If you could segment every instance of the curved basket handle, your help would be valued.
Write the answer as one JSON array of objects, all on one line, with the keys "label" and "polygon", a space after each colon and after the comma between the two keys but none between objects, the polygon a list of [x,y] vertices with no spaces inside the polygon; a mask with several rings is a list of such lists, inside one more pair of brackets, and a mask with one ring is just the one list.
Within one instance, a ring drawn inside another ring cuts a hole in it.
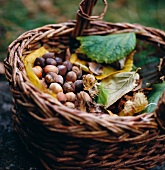
[{"label": "curved basket handle", "polygon": [[97,1],[98,0],[82,0],[79,5],[79,10],[77,12],[77,16],[76,20],[77,20],[75,28],[72,34],[72,38],[74,38],[78,36],[78,35],[82,35],[84,29],[87,28],[88,28],[90,20],[91,21],[98,20],[103,18],[107,10],[108,5],[106,0],[102,0],[104,4],[104,8],[103,13],[102,13],[98,16],[91,16],[93,8],[96,5]]}]

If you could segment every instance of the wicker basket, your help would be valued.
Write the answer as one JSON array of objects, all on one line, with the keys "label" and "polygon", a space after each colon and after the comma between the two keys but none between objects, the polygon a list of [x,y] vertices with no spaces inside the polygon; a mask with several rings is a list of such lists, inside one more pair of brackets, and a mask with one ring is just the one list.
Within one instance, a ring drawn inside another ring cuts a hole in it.
[{"label": "wicker basket", "polygon": [[96,20],[103,17],[107,7],[107,2],[103,0],[105,7],[104,12],[98,17],[94,16],[90,16],[92,9],[97,1],[83,0],[80,4],[76,21],[70,21],[58,24],[51,24],[26,32],[11,43],[8,49],[8,55],[5,60],[6,76],[8,80],[12,94],[14,103],[13,108],[13,121],[14,129],[19,135],[22,141],[25,145],[27,149],[35,158],[41,162],[44,168],[53,170],[58,169],[70,170],[77,169],[118,169],[149,169],[153,167],[157,164],[161,164],[165,159],[165,118],[164,114],[165,106],[165,93],[160,98],[155,113],[145,113],[137,116],[121,117],[111,116],[107,114],[97,115],[92,114],[70,109],[60,103],[50,95],[42,92],[29,82],[23,63],[20,56],[25,56],[41,46],[64,49],[70,47],[70,39],[80,35],[103,35],[121,32],[135,32],[137,38],[145,40],[158,45],[164,50],[165,44],[165,32],[157,29],[146,27],[141,25],[125,23],[113,23]]}]

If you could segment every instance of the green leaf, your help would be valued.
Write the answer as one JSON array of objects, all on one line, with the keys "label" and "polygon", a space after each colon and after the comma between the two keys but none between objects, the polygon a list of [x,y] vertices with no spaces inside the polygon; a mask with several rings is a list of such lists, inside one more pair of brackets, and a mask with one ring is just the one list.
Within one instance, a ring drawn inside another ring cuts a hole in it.
[{"label": "green leaf", "polygon": [[154,111],[156,106],[159,99],[163,93],[163,92],[165,89],[165,80],[163,83],[155,84],[152,85],[151,88],[152,86],[152,90],[147,96],[149,105],[148,106],[144,111],[144,112],[148,112],[149,113]]},{"label": "green leaf", "polygon": [[107,78],[102,80],[100,85],[98,87],[99,92],[97,97],[97,101],[95,102],[103,104],[105,107],[106,108],[107,108],[117,101],[117,100],[137,86],[136,82],[139,78],[139,74],[135,72],[122,72],[120,73],[119,73],[112,75]]},{"label": "green leaf", "polygon": [[99,63],[104,63],[109,64],[119,60],[125,57],[131,52],[132,52],[135,47],[136,43],[136,38],[135,33],[131,32],[133,33],[114,34],[103,36],[91,36],[77,37],[81,44],[80,48],[77,50],[81,53],[82,53],[86,54],[92,61],[95,61]]}]

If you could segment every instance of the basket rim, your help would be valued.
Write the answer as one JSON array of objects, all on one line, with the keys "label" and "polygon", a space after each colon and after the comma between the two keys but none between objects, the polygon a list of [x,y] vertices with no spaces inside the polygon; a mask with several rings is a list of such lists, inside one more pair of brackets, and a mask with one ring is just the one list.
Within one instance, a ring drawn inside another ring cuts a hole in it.
[{"label": "basket rim", "polygon": [[[29,43],[32,42],[39,41],[42,37],[45,32],[46,32],[45,36],[51,37],[52,36],[66,34],[71,33],[76,23],[76,20],[67,20],[69,21],[57,24],[50,24],[37,28],[28,31],[19,36],[16,40],[11,43],[8,48],[8,55],[4,62],[6,70],[6,75],[11,87],[11,92],[17,91],[16,85],[20,86],[21,90],[29,91],[28,94],[38,104],[39,108],[45,107],[48,112],[44,120],[31,112],[29,112],[33,118],[38,121],[45,122],[53,121],[52,113],[49,114],[48,107],[55,111],[59,113],[66,121],[70,121],[70,125],[71,129],[66,129],[66,126],[61,126],[61,130],[57,125],[57,127],[53,127],[55,132],[60,132],[64,133],[69,134],[74,137],[81,137],[90,138],[101,141],[108,142],[115,140],[108,138],[111,131],[117,136],[118,142],[124,141],[139,142],[143,142],[139,140],[143,140],[146,141],[143,134],[150,135],[149,130],[157,129],[159,125],[158,125],[153,113],[145,113],[137,116],[125,117],[112,117],[109,115],[90,115],[90,113],[84,113],[78,110],[74,111],[61,104],[48,94],[46,94],[39,90],[33,85],[28,81],[28,76],[27,78],[20,59],[23,48],[28,47]],[[90,24],[97,27],[104,27],[107,29],[102,31],[102,34],[115,33],[134,31],[138,35],[143,36],[149,40],[149,41],[160,45],[165,46],[165,32],[161,30],[150,27],[146,27],[139,24],[121,23],[116,23],[101,21],[92,21]],[[122,135],[125,133],[123,129],[132,133],[136,133],[135,137],[130,137]],[[85,34],[90,34],[90,30],[86,30]],[[46,98],[49,100],[43,105]],[[24,104],[21,100],[19,104],[24,105]],[[101,33],[100,29],[96,34]],[[154,137],[158,135],[158,133],[155,133]],[[26,43],[24,42],[24,38],[26,38]],[[103,129],[106,129],[103,134]],[[87,131],[85,136],[84,133],[85,131]],[[50,33],[48,35],[47,29]],[[76,130],[78,126],[80,129]],[[19,67],[15,64],[18,63]],[[55,32],[51,32],[52,29]],[[151,139],[151,135],[150,137],[147,139]],[[114,124],[115,122],[118,122],[114,125]],[[107,122],[107,124],[104,123]],[[139,127],[142,126],[142,128]]]}]

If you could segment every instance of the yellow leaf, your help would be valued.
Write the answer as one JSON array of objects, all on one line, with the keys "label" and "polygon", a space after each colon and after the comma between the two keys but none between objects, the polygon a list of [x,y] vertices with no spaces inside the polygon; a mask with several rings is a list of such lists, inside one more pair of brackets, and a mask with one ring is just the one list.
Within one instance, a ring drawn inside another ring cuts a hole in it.
[{"label": "yellow leaf", "polygon": [[112,67],[108,66],[104,66],[103,69],[103,73],[101,75],[95,76],[97,80],[101,80],[111,75],[112,74],[119,72],[120,71],[118,71]]},{"label": "yellow leaf", "polygon": [[133,64],[133,57],[136,51],[134,51],[130,53],[127,57],[125,64],[124,69],[123,69],[119,72],[128,72],[132,70]]},{"label": "yellow leaf", "polygon": [[40,48],[34,51],[28,55],[24,58],[23,57],[25,67],[27,64],[31,65],[31,67],[33,67],[35,59],[38,57],[40,57],[44,54],[49,52],[43,47],[40,47]]},{"label": "yellow leaf", "polygon": [[125,104],[124,108],[119,114],[119,116],[132,116],[136,113],[138,113],[144,110],[148,104],[148,101],[145,95],[141,92],[138,92],[134,94],[132,102],[131,100],[128,100]]},{"label": "yellow leaf", "polygon": [[133,56],[135,52],[134,50],[133,52],[132,52],[127,56],[125,64],[124,69],[120,70],[117,70],[112,67],[108,66],[104,66],[103,69],[103,73],[100,75],[96,76],[95,75],[96,79],[101,80],[111,75],[121,72],[130,72],[132,70],[133,64]]},{"label": "yellow leaf", "polygon": [[86,66],[87,64],[87,62],[78,58],[77,53],[76,55],[75,53],[71,55],[70,62],[73,64],[76,62]]},{"label": "yellow leaf", "polygon": [[32,69],[34,65],[35,60],[37,57],[41,57],[44,54],[49,52],[43,47],[40,48],[31,53],[25,57],[22,57],[22,61],[23,60],[26,72],[31,83],[36,87],[42,91],[50,94],[55,97],[56,97],[56,95],[50,91],[50,90],[46,88],[41,84],[39,79],[34,73]]},{"label": "yellow leaf", "polygon": [[71,55],[70,61],[71,63],[76,65],[80,67],[83,71],[91,73],[91,72],[87,66],[87,62],[78,58],[77,53],[76,55],[75,53]]}]

